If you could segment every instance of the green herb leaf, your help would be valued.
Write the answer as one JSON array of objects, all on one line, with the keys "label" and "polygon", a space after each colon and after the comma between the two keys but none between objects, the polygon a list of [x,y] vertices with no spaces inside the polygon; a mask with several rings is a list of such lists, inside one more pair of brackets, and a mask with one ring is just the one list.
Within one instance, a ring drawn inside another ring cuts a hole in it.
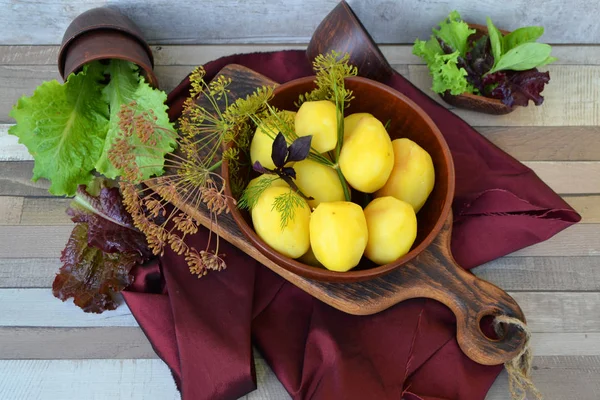
[{"label": "green herb leaf", "polygon": [[532,26],[526,27],[519,28],[508,34],[503,38],[503,49],[505,53],[521,44],[531,42],[535,42],[538,38],[542,36],[544,32],[544,28],[540,26]]},{"label": "green herb leaf", "polygon": [[[150,87],[138,72],[138,67],[132,63],[120,60],[112,60],[106,70],[110,75],[110,82],[102,91],[103,98],[110,106],[110,124],[102,153],[95,165],[97,171],[109,178],[113,179],[123,174],[123,170],[114,166],[109,159],[109,151],[117,138],[125,134],[123,123],[130,129],[134,129],[128,141],[131,146],[131,152],[135,157],[135,162],[141,173],[140,179],[144,180],[155,175],[162,175],[164,166],[164,158],[165,154],[175,149],[176,145],[174,128],[168,117],[166,102],[166,94],[162,91]],[[135,126],[135,120],[127,121],[121,121],[120,114],[124,106],[130,108],[133,118],[145,119],[152,123],[146,126],[154,130],[150,136],[136,130],[140,130],[140,125]]]},{"label": "green herb leaf", "polygon": [[431,38],[428,42],[417,40],[413,48],[413,54],[421,57],[426,60],[432,79],[432,91],[442,94],[448,91],[455,96],[472,90],[466,79],[467,71],[463,68],[459,68],[457,64],[458,63],[459,51],[449,54],[444,54],[439,44],[435,38]]},{"label": "green herb leaf", "polygon": [[494,64],[496,65],[502,57],[504,51],[503,48],[503,38],[502,34],[494,25],[491,19],[488,16],[486,19],[488,31],[489,36],[492,49],[492,54],[494,58]]},{"label": "green herb leaf", "polygon": [[468,37],[472,34],[476,32],[474,29],[470,29],[467,23],[462,20],[460,14],[456,11],[452,11],[446,19],[439,24],[439,29],[434,29],[432,30],[435,36],[442,40],[454,50],[457,50],[462,57],[467,53]]},{"label": "green herb leaf", "polygon": [[489,72],[491,73],[502,70],[506,70],[521,71],[531,69],[544,64],[549,60],[551,49],[550,45],[539,43],[524,43],[512,49],[502,56],[502,57]]},{"label": "green herb leaf", "polygon": [[542,67],[543,66],[554,62],[558,60],[558,58],[551,56],[550,55],[547,59],[542,62],[543,63],[538,64],[536,68]]},{"label": "green herb leaf", "polygon": [[74,195],[79,184],[86,184],[92,180],[94,165],[102,151],[108,127],[108,105],[102,100],[101,95],[104,68],[100,63],[96,62],[85,66],[82,72],[70,75],[64,85],[55,80],[41,84],[31,97],[21,97],[10,113],[17,123],[9,129],[9,134],[19,136],[19,142],[25,145],[34,159],[33,181],[43,178],[51,180],[50,193],[54,195]]}]

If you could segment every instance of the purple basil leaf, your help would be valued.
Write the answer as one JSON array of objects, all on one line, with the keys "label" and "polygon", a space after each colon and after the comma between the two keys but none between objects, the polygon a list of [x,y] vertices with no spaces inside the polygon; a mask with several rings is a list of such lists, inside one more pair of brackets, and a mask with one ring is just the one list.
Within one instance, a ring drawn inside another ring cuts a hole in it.
[{"label": "purple basil leaf", "polygon": [[281,173],[294,179],[296,179],[296,174],[295,170],[291,167],[285,167],[281,169]]},{"label": "purple basil leaf", "polygon": [[536,69],[522,71],[510,71],[505,74],[506,78],[499,83],[490,93],[490,97],[501,99],[503,103],[510,107],[517,105],[520,106],[527,106],[530,100],[537,106],[542,105],[544,98],[539,94],[543,91],[545,84],[549,82],[550,77],[548,72],[540,72]]},{"label": "purple basil leaf", "polygon": [[491,49],[488,36],[483,36],[474,42],[472,47],[465,57],[463,61],[465,65],[460,65],[464,67],[468,74],[466,78],[468,82],[472,84],[480,93],[484,93],[486,85],[483,81],[486,78],[482,76],[491,69],[494,63],[494,58],[490,51]]},{"label": "purple basil leaf", "polygon": [[280,131],[276,137],[273,143],[271,157],[274,164],[276,168],[281,168],[285,165],[286,161],[286,157],[288,152],[287,148],[287,144],[284,136]]},{"label": "purple basil leaf", "polygon": [[310,151],[312,136],[303,136],[295,140],[289,147],[287,162],[297,161],[301,161],[305,159],[308,155]]},{"label": "purple basil leaf", "polygon": [[262,174],[270,172],[264,167],[263,167],[259,161],[257,161],[253,164],[253,169],[257,172],[262,173],[264,173]]}]

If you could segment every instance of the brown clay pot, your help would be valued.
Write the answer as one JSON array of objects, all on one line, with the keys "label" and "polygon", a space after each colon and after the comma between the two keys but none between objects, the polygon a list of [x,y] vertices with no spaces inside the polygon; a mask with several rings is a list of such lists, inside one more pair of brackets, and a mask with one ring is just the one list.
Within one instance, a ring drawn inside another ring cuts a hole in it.
[{"label": "brown clay pot", "polygon": [[387,61],[370,35],[345,1],[341,1],[324,19],[315,31],[307,48],[307,56],[311,62],[320,54],[326,54],[333,50],[343,53],[348,53],[350,57],[349,63],[358,68],[358,75],[378,81],[383,81],[392,75],[394,71]]},{"label": "brown clay pot", "polygon": [[146,79],[151,86],[158,87],[158,82],[153,70],[154,62],[151,50],[138,27],[128,18],[116,10],[109,8],[101,7],[88,10],[74,19],[65,32],[58,57],[58,65],[61,76],[65,79],[73,72],[77,72],[87,63],[98,60],[119,59],[132,62],[140,66]]},{"label": "brown clay pot", "polygon": [[[249,213],[238,208],[230,200],[229,208],[239,228],[251,243],[265,256],[290,272],[316,280],[334,282],[350,282],[368,280],[385,274],[414,259],[429,246],[438,235],[450,213],[455,184],[455,176],[452,158],[448,147],[440,131],[427,114],[410,99],[393,89],[375,81],[360,77],[354,77],[346,79],[346,87],[353,91],[355,98],[345,113],[367,112],[372,114],[381,121],[391,121],[388,131],[392,139],[403,137],[413,140],[424,148],[431,155],[435,170],[435,186],[426,203],[417,215],[418,223],[417,239],[408,254],[389,264],[378,266],[363,258],[360,264],[349,272],[336,272],[308,265],[282,255],[271,248],[254,231]],[[306,77],[285,83],[275,89],[272,105],[280,109],[297,110],[294,104],[300,94],[306,93],[314,88],[314,77]],[[229,165],[224,159],[222,173],[226,180],[229,180]],[[230,185],[225,185],[227,195],[232,196]],[[239,176],[248,176],[243,170]]]},{"label": "brown clay pot", "polygon": [[[468,93],[464,93],[460,95],[452,95],[448,92],[440,95],[440,97],[447,103],[456,107],[493,115],[502,115],[507,114],[515,110],[517,106],[510,107],[504,104],[501,100],[472,94]],[[476,24],[468,24],[471,29],[475,29],[476,31],[472,36],[476,40],[483,35],[488,33],[487,26]],[[500,30],[504,36],[510,32],[504,30]]]}]

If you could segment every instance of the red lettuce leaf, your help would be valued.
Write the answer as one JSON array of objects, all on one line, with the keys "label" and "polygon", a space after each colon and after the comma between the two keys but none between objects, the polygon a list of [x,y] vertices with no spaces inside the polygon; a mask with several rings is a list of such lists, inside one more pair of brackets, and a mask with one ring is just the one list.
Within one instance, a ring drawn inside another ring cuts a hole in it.
[{"label": "red lettuce leaf", "polygon": [[75,198],[67,212],[76,224],[61,256],[62,266],[54,280],[52,289],[54,296],[64,301],[72,297],[75,304],[87,312],[98,313],[116,308],[115,294],[123,290],[133,282],[133,276],[129,274],[133,267],[148,260],[151,254],[144,235],[133,226],[131,218],[124,209],[118,189],[104,187],[95,195],[88,194],[81,186]]},{"label": "red lettuce leaf", "polygon": [[123,253],[136,253],[145,258],[149,258],[151,254],[147,246],[145,236],[134,227],[132,219],[125,209],[118,188],[102,188],[96,197],[88,193],[80,185],[75,199],[67,210],[67,214],[71,216],[72,222],[88,224],[88,245],[98,248],[105,252],[112,253],[118,252]]},{"label": "red lettuce leaf", "polygon": [[500,99],[506,105],[510,107],[515,106],[527,106],[530,100],[537,106],[542,105],[544,98],[540,94],[543,90],[546,83],[550,82],[550,77],[548,72],[541,72],[534,68],[526,71],[508,71],[489,74],[484,81],[486,85],[491,85],[498,84],[489,92],[488,96],[493,98]]}]

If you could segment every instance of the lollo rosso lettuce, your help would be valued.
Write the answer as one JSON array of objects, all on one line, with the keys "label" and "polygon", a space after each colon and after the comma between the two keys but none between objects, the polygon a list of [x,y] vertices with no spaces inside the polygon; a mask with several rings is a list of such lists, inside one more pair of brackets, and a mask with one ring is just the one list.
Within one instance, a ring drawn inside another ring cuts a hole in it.
[{"label": "lollo rosso lettuce", "polygon": [[79,186],[75,197],[67,211],[75,225],[61,256],[62,265],[53,283],[52,288],[54,296],[64,301],[72,297],[75,304],[86,312],[99,313],[117,308],[115,295],[131,284],[134,278],[129,274],[133,267],[146,261],[151,257],[151,252],[147,245],[145,235],[135,228],[130,215],[126,212],[118,188],[105,187],[105,182],[97,180],[94,184],[85,189],[83,185]]}]

